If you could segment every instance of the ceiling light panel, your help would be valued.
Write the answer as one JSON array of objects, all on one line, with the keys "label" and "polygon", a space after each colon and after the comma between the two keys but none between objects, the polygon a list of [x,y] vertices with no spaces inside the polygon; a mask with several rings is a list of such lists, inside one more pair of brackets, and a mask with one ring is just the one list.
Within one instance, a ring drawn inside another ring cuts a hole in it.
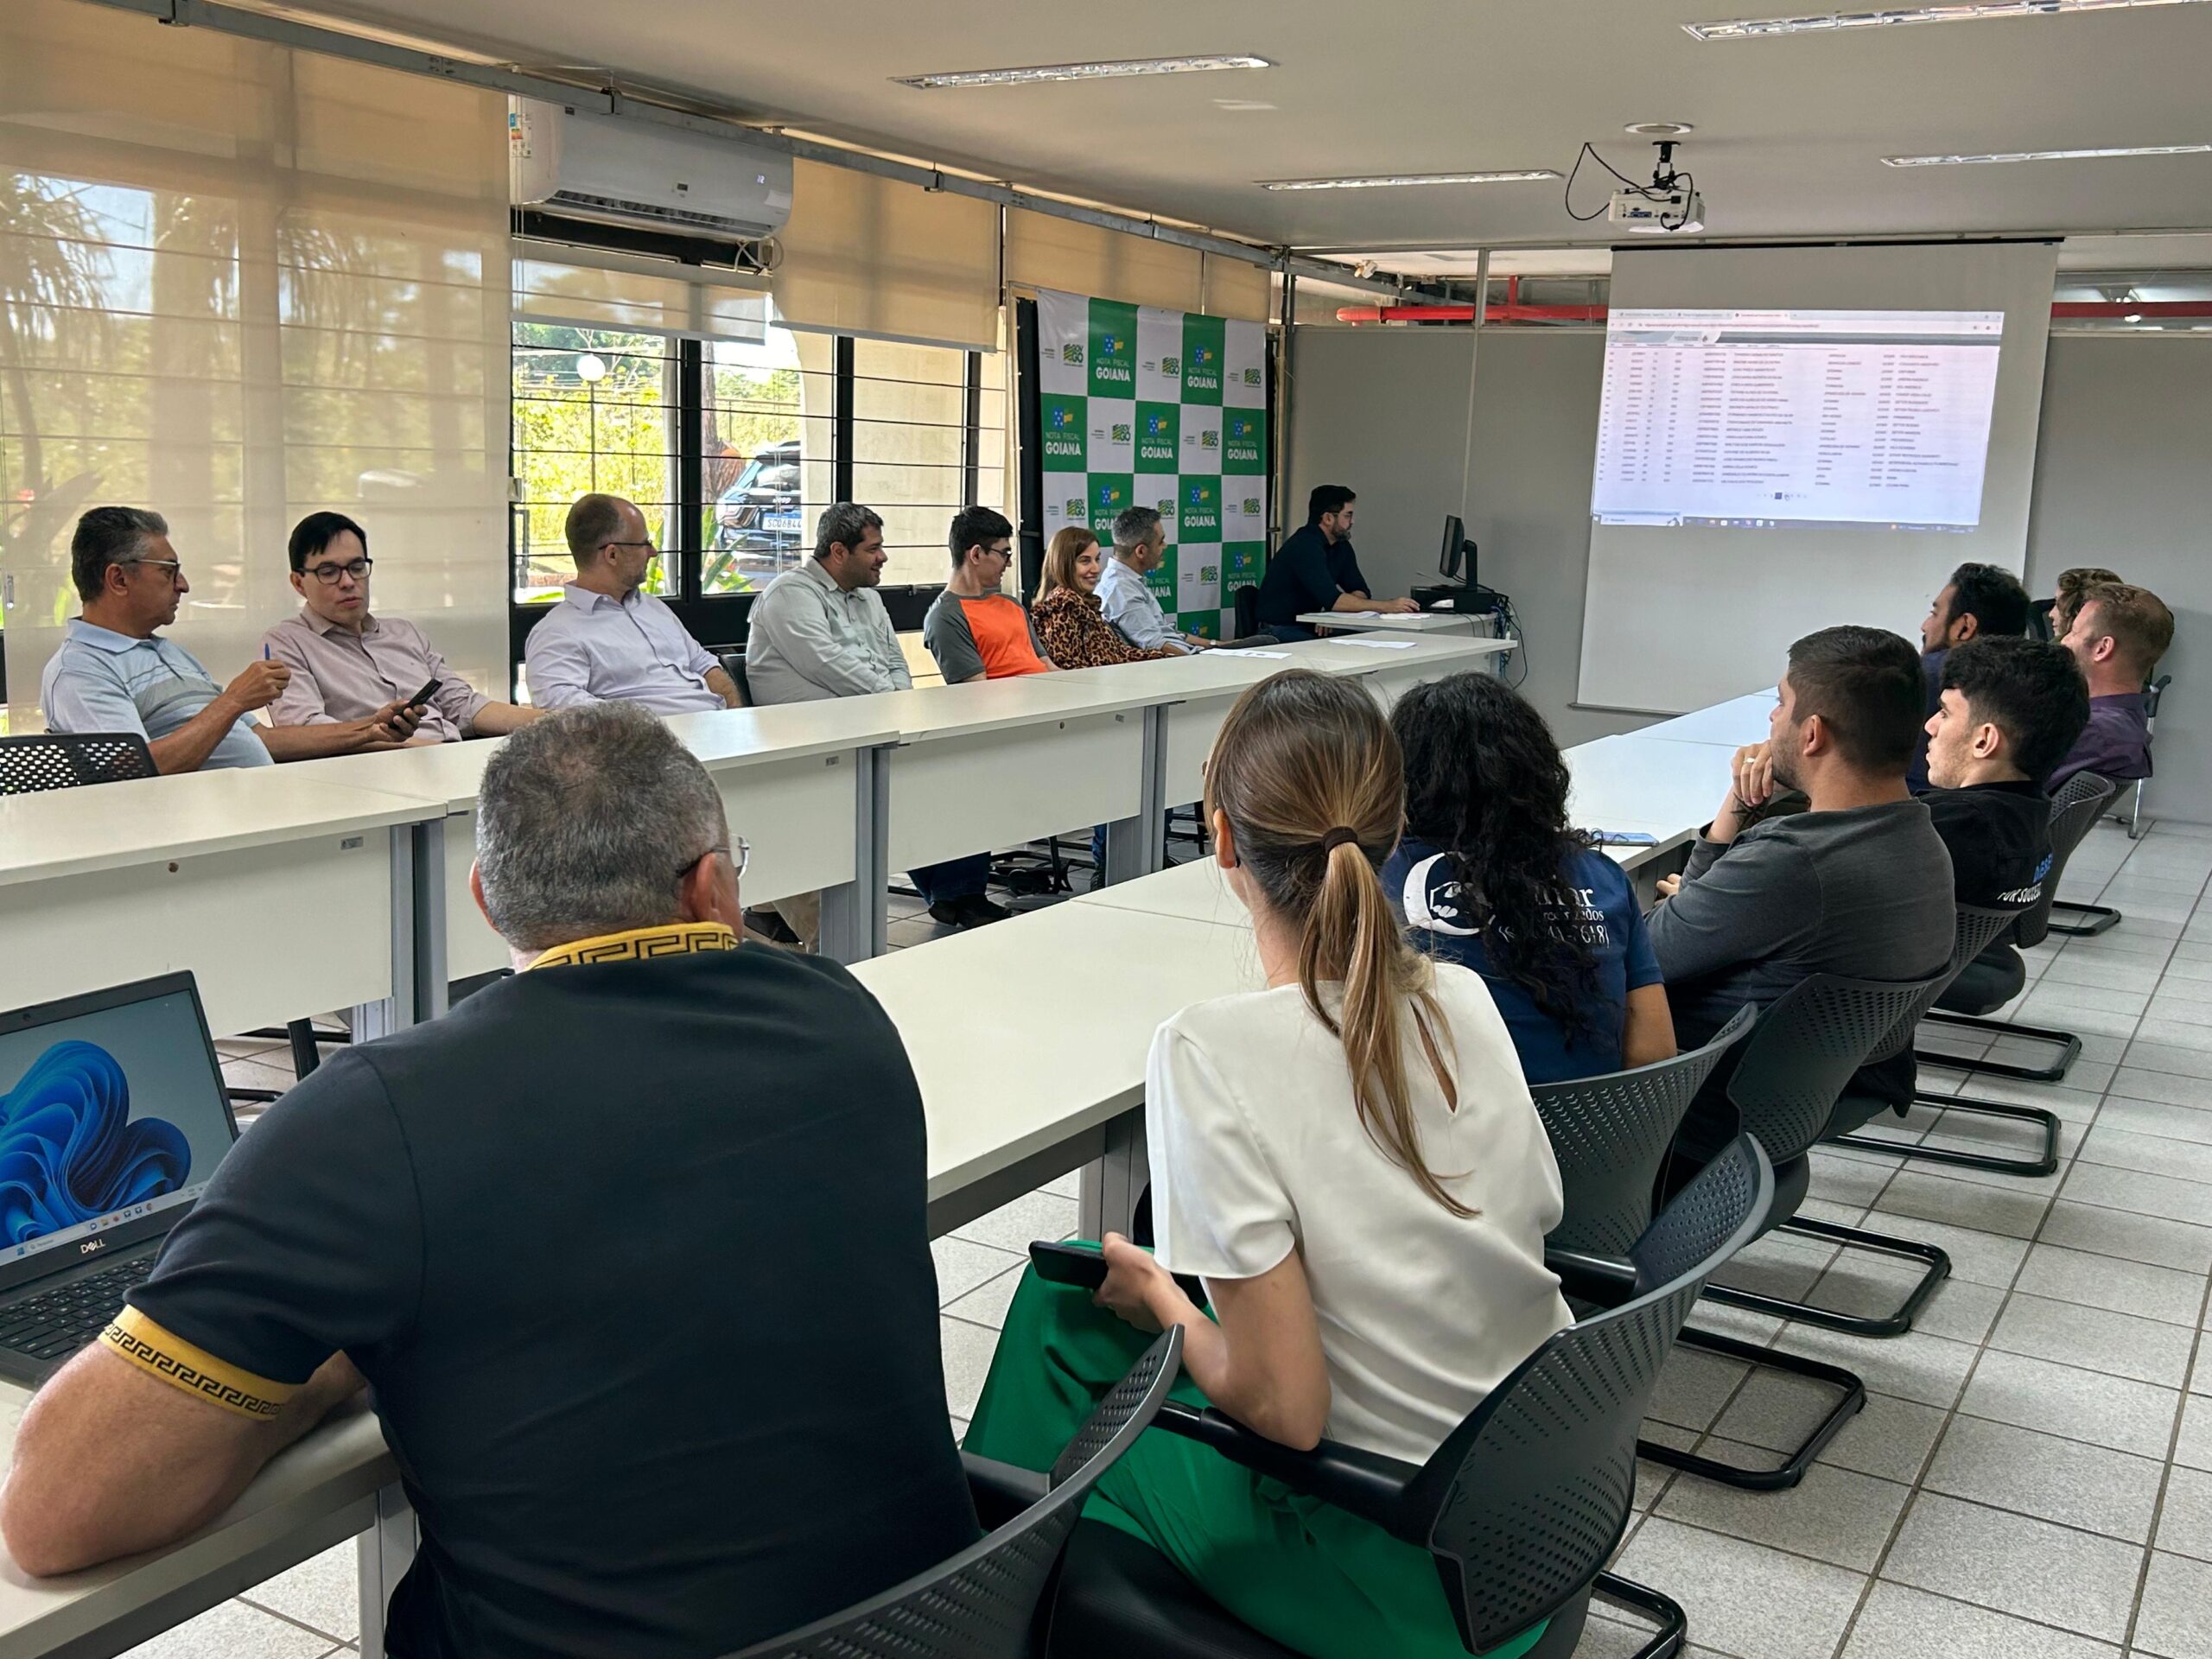
[{"label": "ceiling light panel", "polygon": [[1762,18],[1683,23],[1685,31],[1701,41],[1738,40],[1798,34],[1853,31],[1906,24],[1979,21],[2036,16],[2061,13],[2096,11],[2206,3],[2202,0],[1973,0],[1969,3]]},{"label": "ceiling light panel", "polygon": [[1369,175],[1324,178],[1260,181],[1260,188],[1274,191],[1294,191],[1392,188],[1420,186],[1484,184],[1559,180],[1562,176],[1554,169],[1529,169],[1415,175]]},{"label": "ceiling light panel", "polygon": [[1883,157],[1884,165],[1896,168],[1988,164],[2212,154],[2212,143],[2187,144],[2120,148],[2096,148],[1997,153],[1908,156]]},{"label": "ceiling light panel", "polygon": [[1217,54],[1128,60],[1114,60],[933,73],[894,79],[900,84],[925,90],[1103,79],[1128,77],[1268,68],[1274,67],[1269,60],[1246,54]]}]

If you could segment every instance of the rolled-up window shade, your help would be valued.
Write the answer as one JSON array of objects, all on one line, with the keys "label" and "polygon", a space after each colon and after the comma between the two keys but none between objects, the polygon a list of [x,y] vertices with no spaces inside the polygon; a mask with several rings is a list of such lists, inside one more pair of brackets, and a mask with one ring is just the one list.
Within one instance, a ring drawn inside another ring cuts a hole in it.
[{"label": "rolled-up window shade", "polygon": [[504,101],[496,94],[62,0],[8,0],[0,9],[0,552],[14,592],[6,616],[8,713],[16,730],[37,728],[40,674],[79,606],[69,579],[69,541],[77,513],[100,502],[143,505],[164,514],[192,584],[172,632],[222,682],[257,655],[262,630],[296,610],[285,548],[290,525],[309,511],[335,508],[359,519],[372,537],[377,610],[418,621],[458,674],[495,696],[506,690],[506,532],[509,314]]},{"label": "rolled-up window shade", "polygon": [[563,249],[536,242],[518,242],[514,247],[514,311],[520,321],[566,324],[591,329],[649,332],[672,336],[754,340],[764,339],[771,303],[765,289],[738,286],[693,268],[662,265],[592,251]]},{"label": "rolled-up window shade", "polygon": [[990,350],[998,342],[999,209],[995,204],[802,160],[795,163],[791,217],[779,236],[783,257],[770,283],[777,321],[786,326]]},{"label": "rolled-up window shade", "polygon": [[1203,298],[1202,257],[1198,251],[1173,244],[1017,208],[1007,212],[1006,276],[1008,286],[1051,289],[1180,312],[1199,312]]},{"label": "rolled-up window shade", "polygon": [[1266,323],[1270,320],[1271,276],[1270,268],[1209,253],[1204,257],[1204,311],[1210,315]]}]

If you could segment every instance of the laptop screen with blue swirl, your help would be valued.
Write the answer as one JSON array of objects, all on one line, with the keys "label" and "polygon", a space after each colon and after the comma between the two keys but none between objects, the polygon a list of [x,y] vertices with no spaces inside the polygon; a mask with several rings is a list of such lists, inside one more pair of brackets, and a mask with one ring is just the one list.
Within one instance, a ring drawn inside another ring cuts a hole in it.
[{"label": "laptop screen with blue swirl", "polygon": [[237,1134],[189,975],[174,976],[0,1016],[0,1270],[7,1280],[88,1252],[94,1236],[122,1229],[136,1238],[181,1217],[232,1145]]}]

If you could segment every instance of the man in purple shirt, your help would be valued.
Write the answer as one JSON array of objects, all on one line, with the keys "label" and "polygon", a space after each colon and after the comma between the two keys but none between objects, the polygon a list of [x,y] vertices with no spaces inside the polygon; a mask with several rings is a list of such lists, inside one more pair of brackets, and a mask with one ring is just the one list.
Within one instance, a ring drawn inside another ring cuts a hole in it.
[{"label": "man in purple shirt", "polygon": [[435,688],[420,705],[414,744],[434,744],[480,735],[503,735],[537,718],[540,711],[489,698],[452,671],[417,626],[403,620],[372,615],[370,607],[371,560],[365,529],[342,513],[326,512],[309,514],[293,530],[289,546],[291,584],[303,602],[301,613],[274,626],[263,636],[266,654],[292,670],[291,679],[272,709],[272,721],[282,726],[324,725],[362,719],[435,682]]},{"label": "man in purple shirt", "polygon": [[2173,638],[2174,620],[2169,607],[2148,589],[2117,582],[2095,584],[2084,589],[2072,624],[2063,642],[2082,669],[2090,693],[2089,721],[2071,751],[2052,772],[2046,786],[2053,791],[2078,772],[2088,772],[2121,784],[2151,776],[2151,741],[2144,690]]},{"label": "man in purple shirt", "polygon": [[663,601],[641,592],[647,571],[658,552],[639,507],[623,498],[596,493],[580,497],[568,513],[565,531],[578,575],[528,635],[524,660],[532,704],[549,710],[601,701],[636,702],[655,713],[671,715],[741,706],[737,685],[715,656],[698,644]]}]

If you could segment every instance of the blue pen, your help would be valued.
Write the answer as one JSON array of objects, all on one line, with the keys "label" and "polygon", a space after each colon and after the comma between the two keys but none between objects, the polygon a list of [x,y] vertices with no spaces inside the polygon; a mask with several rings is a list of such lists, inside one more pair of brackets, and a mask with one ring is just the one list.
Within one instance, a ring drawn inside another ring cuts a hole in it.
[{"label": "blue pen", "polygon": [[270,660],[271,652],[270,646],[264,642],[264,661]]}]

